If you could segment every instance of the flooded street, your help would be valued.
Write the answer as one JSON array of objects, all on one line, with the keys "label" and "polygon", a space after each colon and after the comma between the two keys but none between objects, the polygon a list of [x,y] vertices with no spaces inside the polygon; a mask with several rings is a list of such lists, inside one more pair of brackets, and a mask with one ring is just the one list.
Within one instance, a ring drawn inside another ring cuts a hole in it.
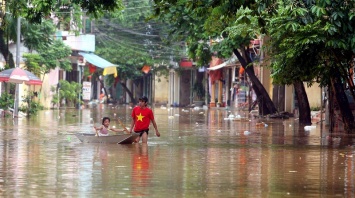
[{"label": "flooded street", "polygon": [[[94,124],[99,126],[103,116],[110,116],[112,126],[122,128],[116,118],[120,118],[126,126],[130,126],[130,117],[131,109],[127,106],[102,106],[91,109],[44,110],[32,118],[20,118],[15,121],[11,118],[1,118],[0,123],[0,197],[354,197],[355,189],[355,138],[329,137],[327,129],[318,124],[314,130],[306,131],[292,118],[287,120],[273,119],[256,119],[243,112],[232,111],[224,109],[213,109],[153,108],[161,137],[156,137],[152,125],[149,134],[148,145],[136,144],[129,145],[81,143],[73,134],[78,133],[94,133],[93,128]],[[240,116],[240,119],[232,120],[227,119],[231,114]]]}]

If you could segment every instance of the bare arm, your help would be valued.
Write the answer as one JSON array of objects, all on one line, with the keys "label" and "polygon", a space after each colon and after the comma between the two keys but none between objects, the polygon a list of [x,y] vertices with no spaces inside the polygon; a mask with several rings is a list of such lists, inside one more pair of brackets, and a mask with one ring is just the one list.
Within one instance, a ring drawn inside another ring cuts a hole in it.
[{"label": "bare arm", "polygon": [[95,131],[96,130],[100,130],[104,127],[102,125],[99,127],[94,126]]},{"label": "bare arm", "polygon": [[151,120],[152,123],[154,128],[155,128],[156,136],[159,137],[160,137],[160,134],[158,130],[157,125],[154,119]]},{"label": "bare arm", "polygon": [[118,132],[123,132],[125,130],[123,129],[110,128],[111,131]]}]

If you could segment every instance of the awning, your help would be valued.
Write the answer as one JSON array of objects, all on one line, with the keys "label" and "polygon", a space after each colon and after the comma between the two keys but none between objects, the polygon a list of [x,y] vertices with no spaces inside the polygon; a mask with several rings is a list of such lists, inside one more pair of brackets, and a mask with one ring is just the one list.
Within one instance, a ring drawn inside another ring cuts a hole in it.
[{"label": "awning", "polygon": [[220,69],[224,67],[231,66],[233,66],[238,65],[234,62],[238,61],[237,57],[233,57],[229,59],[221,64],[208,68],[206,69],[209,70],[216,70]]},{"label": "awning", "polygon": [[82,55],[86,61],[97,67],[102,68],[104,69],[103,74],[103,75],[114,74],[115,77],[117,77],[117,71],[116,67],[118,67],[118,65],[116,65],[92,53],[89,53],[79,52],[79,55]]},{"label": "awning", "polygon": [[217,70],[222,68],[226,66],[227,65],[226,62],[223,62],[223,63],[210,68],[207,68],[207,70]]},{"label": "awning", "polygon": [[79,52],[79,55],[82,55],[85,59],[87,61],[96,66],[100,68],[104,68],[102,69],[109,67],[118,67],[118,65],[116,65],[94,54],[90,53]]}]

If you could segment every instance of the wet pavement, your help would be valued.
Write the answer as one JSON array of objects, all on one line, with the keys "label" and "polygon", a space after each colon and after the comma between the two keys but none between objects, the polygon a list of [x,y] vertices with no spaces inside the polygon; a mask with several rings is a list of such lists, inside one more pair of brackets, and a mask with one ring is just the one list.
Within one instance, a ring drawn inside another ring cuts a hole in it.
[{"label": "wet pavement", "polygon": [[154,108],[155,117],[161,137],[156,137],[152,127],[149,136],[148,145],[136,144],[129,145],[81,143],[73,134],[93,132],[93,125],[100,125],[103,116],[110,116],[112,126],[122,128],[116,118],[122,120],[125,125],[129,127],[131,109],[127,106],[110,106],[102,105],[94,108],[79,110],[73,109],[43,110],[36,116],[29,118],[20,118],[15,121],[11,118],[0,118],[0,197],[354,197],[355,189],[355,138],[337,135],[333,137],[328,134],[327,128],[318,123],[308,131],[301,127],[294,118],[283,120],[278,119],[254,118],[247,113],[221,108],[208,109]]}]

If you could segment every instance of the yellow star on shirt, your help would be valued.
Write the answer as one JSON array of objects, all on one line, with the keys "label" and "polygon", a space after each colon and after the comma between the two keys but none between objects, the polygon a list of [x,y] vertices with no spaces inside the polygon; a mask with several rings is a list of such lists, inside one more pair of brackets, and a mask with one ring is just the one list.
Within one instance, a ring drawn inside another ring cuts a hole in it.
[{"label": "yellow star on shirt", "polygon": [[138,116],[137,114],[137,121],[142,121],[143,123],[143,118],[146,116],[142,116],[141,112]]}]

